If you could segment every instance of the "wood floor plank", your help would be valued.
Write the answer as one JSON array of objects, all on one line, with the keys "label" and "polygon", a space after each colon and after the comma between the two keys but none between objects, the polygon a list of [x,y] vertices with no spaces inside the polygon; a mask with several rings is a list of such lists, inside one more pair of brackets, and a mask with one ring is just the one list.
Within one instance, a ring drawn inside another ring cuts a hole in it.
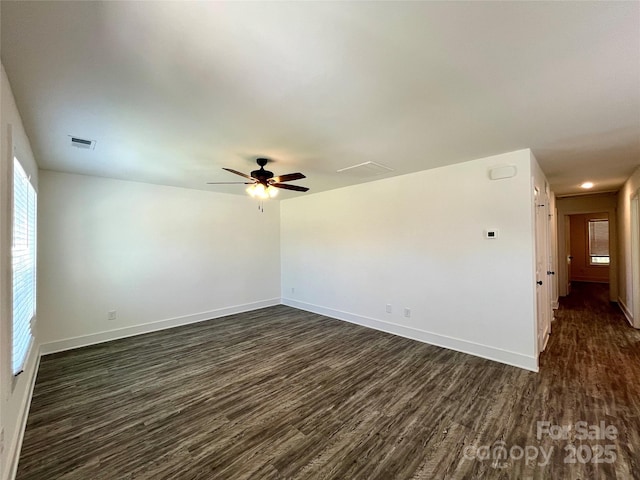
[{"label": "wood floor plank", "polygon": [[[618,308],[608,302],[606,287],[579,283],[562,303],[538,374],[282,306],[274,307],[46,356],[41,360],[18,469],[18,480],[219,479],[455,479],[640,478],[640,332],[628,326]],[[539,421],[575,426],[577,422],[612,425],[620,432],[615,440],[578,440],[574,436],[563,440],[536,436]],[[548,464],[525,458],[482,458],[480,447],[502,446],[552,450]],[[583,453],[611,444],[617,457],[614,463],[566,462],[567,448],[583,446]]]}]

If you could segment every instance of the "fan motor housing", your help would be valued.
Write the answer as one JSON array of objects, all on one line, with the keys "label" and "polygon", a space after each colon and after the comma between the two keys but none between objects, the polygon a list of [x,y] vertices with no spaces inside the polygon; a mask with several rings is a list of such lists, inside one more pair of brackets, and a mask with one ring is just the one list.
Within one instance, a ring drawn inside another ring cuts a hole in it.
[{"label": "fan motor housing", "polygon": [[264,158],[259,158],[255,160],[260,167],[259,170],[252,171],[250,175],[254,178],[264,183],[269,179],[273,178],[274,174],[271,172],[264,169],[264,166],[268,163],[268,159]]}]

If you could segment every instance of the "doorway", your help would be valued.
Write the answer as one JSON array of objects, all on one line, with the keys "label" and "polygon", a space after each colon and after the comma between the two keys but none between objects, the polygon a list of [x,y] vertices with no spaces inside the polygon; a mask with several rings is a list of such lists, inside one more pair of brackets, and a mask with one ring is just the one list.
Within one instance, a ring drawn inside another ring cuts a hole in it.
[{"label": "doorway", "polygon": [[609,216],[607,212],[569,215],[568,246],[569,285],[576,282],[588,282],[609,284],[611,257],[610,253]]},{"label": "doorway", "polygon": [[[571,254],[571,216],[576,215],[607,214],[608,220],[609,242],[609,263],[608,267],[609,275],[608,281],[609,301],[617,303],[619,294],[618,289],[617,221],[617,194],[600,194],[585,196],[561,198],[557,200],[558,216],[557,231],[558,239],[557,243],[558,249],[558,293],[561,298],[570,294],[570,273],[571,265],[576,256]],[[604,219],[604,215],[600,215],[600,219]],[[590,260],[585,259],[585,264]],[[598,261],[603,259],[594,259]]]}]

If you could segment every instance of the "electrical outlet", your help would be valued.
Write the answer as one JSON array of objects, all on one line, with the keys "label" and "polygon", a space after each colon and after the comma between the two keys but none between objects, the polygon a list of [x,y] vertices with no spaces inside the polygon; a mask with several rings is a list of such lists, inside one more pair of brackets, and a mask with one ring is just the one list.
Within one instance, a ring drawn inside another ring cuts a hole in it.
[{"label": "electrical outlet", "polygon": [[295,294],[295,288],[293,287],[291,287],[291,293],[294,294]]},{"label": "electrical outlet", "polygon": [[386,313],[390,314],[391,312],[392,314],[392,305],[390,304],[386,304]]},{"label": "electrical outlet", "polygon": [[404,309],[404,317],[408,318],[411,317],[411,312],[410,308],[406,307]]},{"label": "electrical outlet", "polygon": [[107,319],[108,321],[112,321],[116,320],[117,316],[117,313],[114,309],[113,311],[109,311],[107,314]]}]

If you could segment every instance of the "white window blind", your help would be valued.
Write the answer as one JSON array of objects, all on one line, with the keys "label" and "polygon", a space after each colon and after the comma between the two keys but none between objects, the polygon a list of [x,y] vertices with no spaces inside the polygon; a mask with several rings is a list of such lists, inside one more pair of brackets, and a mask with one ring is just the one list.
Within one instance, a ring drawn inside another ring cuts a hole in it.
[{"label": "white window blind", "polygon": [[21,372],[32,340],[31,323],[35,315],[36,305],[36,204],[37,198],[36,193],[19,161],[14,158],[13,193],[13,231],[12,254],[12,277],[13,293],[12,368],[14,376]]},{"label": "white window blind", "polygon": [[609,264],[609,225],[608,220],[589,220],[588,224],[589,236],[589,253],[591,264]]}]

